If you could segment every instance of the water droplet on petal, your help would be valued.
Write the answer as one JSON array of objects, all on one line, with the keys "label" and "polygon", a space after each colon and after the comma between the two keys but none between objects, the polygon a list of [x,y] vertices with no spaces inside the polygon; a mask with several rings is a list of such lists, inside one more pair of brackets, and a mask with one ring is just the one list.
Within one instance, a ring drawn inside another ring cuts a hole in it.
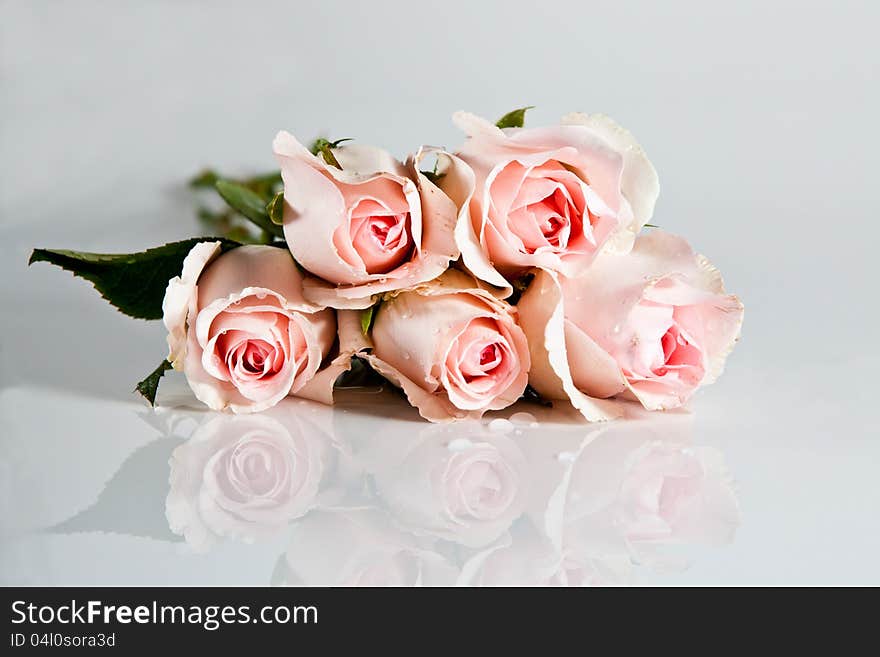
[{"label": "water droplet on petal", "polygon": [[464,451],[468,449],[473,446],[472,441],[466,438],[457,438],[447,443],[447,448],[449,451],[458,452]]},{"label": "water droplet on petal", "polygon": [[557,454],[557,461],[565,463],[572,463],[576,460],[576,456],[573,452],[564,451]]}]

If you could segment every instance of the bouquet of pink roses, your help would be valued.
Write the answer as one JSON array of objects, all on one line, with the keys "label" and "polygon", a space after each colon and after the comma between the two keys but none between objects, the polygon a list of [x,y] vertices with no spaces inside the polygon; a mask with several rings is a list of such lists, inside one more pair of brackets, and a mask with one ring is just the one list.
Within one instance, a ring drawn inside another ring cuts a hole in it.
[{"label": "bouquet of pink roses", "polygon": [[496,124],[461,111],[452,118],[468,137],[458,152],[423,146],[403,163],[379,148],[319,138],[309,150],[287,132],[278,133],[273,146],[281,172],[240,181],[223,179],[208,171],[193,181],[195,186],[214,187],[231,209],[205,216],[224,236],[184,240],[133,254],[100,254],[36,248],[30,261],[48,261],[90,281],[111,304],[132,317],[163,320],[168,332],[168,358],[136,387],[153,404],[162,374],[172,367],[183,372],[195,396],[212,409],[244,413],[268,409],[290,394],[332,404],[334,386],[373,371],[400,389],[426,420],[474,417],[509,406],[524,396],[570,402],[591,422],[621,416],[622,398],[654,410],[679,407],[701,386],[716,380],[741,328],[744,307],[736,297],[725,293],[719,272],[682,239],[648,225],[659,190],[656,171],[632,135],[605,116],[569,114],[558,127],[523,128],[525,108],[506,114]]}]

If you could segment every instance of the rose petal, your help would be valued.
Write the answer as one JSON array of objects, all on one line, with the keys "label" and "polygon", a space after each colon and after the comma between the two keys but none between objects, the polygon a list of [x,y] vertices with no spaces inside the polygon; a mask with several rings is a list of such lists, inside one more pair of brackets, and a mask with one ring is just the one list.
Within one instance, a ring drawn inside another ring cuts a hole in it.
[{"label": "rose petal", "polygon": [[[565,321],[562,291],[555,273],[540,270],[521,298],[517,306],[521,326],[528,341],[531,357],[530,384],[543,396],[549,399],[569,400],[589,421],[600,421],[609,420],[623,415],[623,407],[619,402],[591,397],[578,389],[572,378],[565,335]],[[623,388],[622,377],[617,367],[611,368],[601,351],[594,343],[581,340],[577,347],[588,351],[577,356],[577,364],[594,363],[610,378],[602,384],[608,389]],[[620,380],[620,386],[615,386],[615,379]]]},{"label": "rose petal", "polygon": [[220,241],[202,242],[195,245],[183,260],[182,274],[169,280],[163,302],[163,321],[168,331],[167,341],[169,348],[168,361],[178,370],[182,369],[186,348],[186,325],[187,315],[196,304],[197,294],[197,283],[203,270],[220,252]]},{"label": "rose petal", "polygon": [[350,370],[352,356],[362,350],[366,344],[360,325],[359,313],[351,311],[337,311],[337,317],[339,348],[336,356],[297,391],[294,396],[330,405],[334,403],[333,392],[335,382],[341,374]]}]

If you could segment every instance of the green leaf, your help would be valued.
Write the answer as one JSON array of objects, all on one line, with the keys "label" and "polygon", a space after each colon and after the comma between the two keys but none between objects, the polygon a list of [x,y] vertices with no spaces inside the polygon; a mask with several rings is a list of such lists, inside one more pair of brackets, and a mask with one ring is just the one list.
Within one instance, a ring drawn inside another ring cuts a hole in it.
[{"label": "green leaf", "polygon": [[660,226],[658,225],[647,223],[642,227],[649,228],[659,228]]},{"label": "green leaf", "polygon": [[525,116],[526,111],[535,107],[536,106],[526,106],[507,113],[496,122],[496,126],[500,128],[523,128]]},{"label": "green leaf", "polygon": [[265,173],[242,179],[235,179],[230,177],[222,176],[213,169],[205,169],[188,181],[188,185],[194,189],[214,189],[218,180],[225,180],[239,184],[267,199],[273,195],[276,187],[280,186],[283,182],[279,170]]},{"label": "green leaf", "polygon": [[213,188],[219,177],[215,171],[210,169],[205,169],[188,181],[188,185],[192,188],[196,189],[203,188]]},{"label": "green leaf", "polygon": [[136,385],[136,390],[150,403],[151,407],[155,405],[155,400],[160,380],[168,369],[172,369],[172,365],[167,360],[163,360],[161,364],[151,373]]},{"label": "green leaf", "polygon": [[266,209],[268,215],[272,223],[279,226],[283,225],[283,212],[284,194],[282,190],[274,195],[271,201],[267,204]]},{"label": "green leaf", "polygon": [[47,262],[70,271],[75,275],[90,281],[102,296],[123,313],[136,318],[149,319],[162,319],[162,305],[168,281],[181,273],[183,261],[193,246],[200,242],[220,240],[222,252],[240,246],[239,242],[218,238],[201,237],[168,244],[137,253],[123,254],[108,254],[81,252],[66,250],[34,249],[28,263]]},{"label": "green leaf", "polygon": [[271,235],[280,237],[284,234],[279,226],[273,224],[266,209],[266,202],[260,195],[241,184],[226,180],[218,180],[215,184],[217,191],[230,207]]}]

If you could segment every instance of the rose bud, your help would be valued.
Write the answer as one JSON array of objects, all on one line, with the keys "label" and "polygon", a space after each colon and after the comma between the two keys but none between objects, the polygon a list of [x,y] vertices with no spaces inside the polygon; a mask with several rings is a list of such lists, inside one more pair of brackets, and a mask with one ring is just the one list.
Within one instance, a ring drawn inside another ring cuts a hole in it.
[{"label": "rose bud", "polygon": [[568,278],[548,272],[538,272],[518,304],[521,325],[529,339],[533,364],[529,382],[540,394],[549,399],[568,399],[590,420],[608,419],[620,414],[612,402],[602,400],[616,396],[640,401],[646,409],[659,410],[682,406],[700,386],[710,384],[720,375],[727,357],[739,335],[744,309],[737,297],[725,293],[720,273],[704,258],[695,254],[684,239],[659,230],[641,235],[628,255],[601,254],[586,273],[577,278]]},{"label": "rose bud", "polygon": [[480,417],[485,411],[504,408],[514,403],[522,394],[527,383],[530,360],[525,336],[515,320],[515,309],[478,286],[475,280],[458,270],[450,270],[436,280],[396,296],[382,303],[376,312],[372,332],[372,353],[364,356],[377,371],[401,389],[424,418],[433,421],[449,420],[455,417]]},{"label": "rose bud", "polygon": [[175,368],[183,371],[196,397],[214,410],[230,409],[236,413],[260,411],[270,407],[291,393],[321,401],[329,401],[334,378],[347,367],[348,355],[344,353],[319,374],[319,367],[330,352],[336,338],[336,322],[333,310],[320,308],[306,301],[301,293],[303,278],[287,250],[270,246],[243,245],[219,256],[220,242],[201,242],[194,247],[184,261],[182,274],[169,282],[163,305],[164,321],[168,330],[169,360]]},{"label": "rose bud", "polygon": [[244,416],[211,416],[195,430],[191,437],[173,451],[170,461],[170,489],[166,502],[166,515],[172,531],[185,537],[188,544],[200,552],[208,549],[222,537],[248,541],[270,537],[316,506],[324,472],[331,469],[336,452],[331,435],[331,411],[315,405],[311,413],[303,413],[296,402],[290,399],[263,413]]},{"label": "rose bud", "polygon": [[632,135],[610,119],[600,115],[571,114],[563,118],[563,125],[553,127],[500,129],[492,123],[468,113],[457,112],[452,119],[469,137],[457,155],[474,170],[475,186],[469,205],[461,213],[456,235],[465,265],[481,280],[511,290],[504,278],[510,279],[535,266],[573,276],[583,271],[604,245],[621,253],[629,250],[636,234],[652,215],[659,188],[656,171]]},{"label": "rose bud", "polygon": [[373,296],[427,281],[439,276],[459,254],[453,234],[458,209],[454,202],[418,170],[424,155],[435,154],[451,181],[470,172],[458,159],[434,149],[421,151],[404,165],[381,149],[360,145],[347,145],[330,149],[338,167],[311,153],[287,132],[280,132],[274,140],[274,150],[280,166],[284,183],[284,234],[292,254],[301,266],[322,280],[307,280],[304,291],[306,298],[323,306],[356,309],[371,306]]}]

